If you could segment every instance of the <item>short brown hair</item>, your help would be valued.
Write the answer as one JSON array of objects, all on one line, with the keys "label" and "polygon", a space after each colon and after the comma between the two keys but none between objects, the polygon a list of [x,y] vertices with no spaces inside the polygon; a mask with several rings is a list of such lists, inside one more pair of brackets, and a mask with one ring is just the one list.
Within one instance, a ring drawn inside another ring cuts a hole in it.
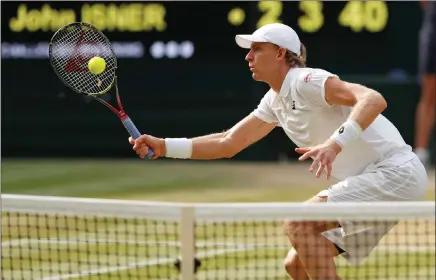
[{"label": "short brown hair", "polygon": [[306,67],[306,57],[307,55],[305,46],[301,43],[300,48],[300,54],[299,56],[295,53],[289,50],[287,50],[285,57],[288,64],[292,67]]}]

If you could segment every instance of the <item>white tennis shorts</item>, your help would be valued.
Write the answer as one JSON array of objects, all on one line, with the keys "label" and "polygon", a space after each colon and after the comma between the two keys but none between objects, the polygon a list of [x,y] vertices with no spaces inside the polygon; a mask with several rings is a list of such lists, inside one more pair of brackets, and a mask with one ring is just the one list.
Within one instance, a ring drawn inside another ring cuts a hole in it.
[{"label": "white tennis shorts", "polygon": [[[317,196],[328,196],[328,202],[360,202],[383,201],[406,201],[421,200],[424,198],[428,184],[428,177],[424,166],[414,153],[410,152],[395,158],[387,159],[369,166],[361,175],[350,177],[332,186],[327,190],[321,191]],[[388,233],[396,223],[394,222],[365,222],[339,221],[342,228],[333,229],[322,233],[325,237],[346,251],[342,255],[350,264],[357,264],[366,258],[383,237]]]}]

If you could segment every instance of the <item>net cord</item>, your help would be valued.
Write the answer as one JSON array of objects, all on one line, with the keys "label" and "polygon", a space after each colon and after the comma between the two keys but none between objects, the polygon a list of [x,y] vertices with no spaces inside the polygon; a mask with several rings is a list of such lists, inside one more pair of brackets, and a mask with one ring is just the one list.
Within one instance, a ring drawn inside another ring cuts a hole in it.
[{"label": "net cord", "polygon": [[244,221],[303,220],[325,220],[348,219],[356,221],[375,220],[385,220],[418,219],[435,220],[435,202],[414,201],[406,202],[375,202],[353,203],[326,203],[312,204],[308,208],[308,204],[296,202],[288,203],[181,203],[108,199],[83,198],[25,195],[7,194],[2,194],[2,212],[15,212],[41,214],[66,215],[80,215],[127,218],[141,218],[155,220],[180,221],[182,209],[193,209],[195,222]]}]

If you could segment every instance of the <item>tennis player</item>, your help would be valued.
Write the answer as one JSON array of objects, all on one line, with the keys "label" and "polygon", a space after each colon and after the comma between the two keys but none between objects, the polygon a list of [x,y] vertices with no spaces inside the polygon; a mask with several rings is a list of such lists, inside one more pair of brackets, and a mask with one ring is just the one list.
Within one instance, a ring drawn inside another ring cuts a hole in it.
[{"label": "tennis player", "polygon": [[417,107],[415,122],[415,145],[414,150],[424,165],[428,167],[430,164],[430,158],[428,148],[434,126],[435,110],[436,80],[436,2],[432,1],[420,1],[423,8],[423,20],[419,38],[420,43],[419,56],[419,70],[421,77],[421,93],[420,100]]},{"label": "tennis player", "polygon": [[[398,201],[421,200],[425,194],[427,183],[427,174],[423,165],[392,123],[380,113],[388,106],[382,95],[374,90],[358,84],[343,81],[336,75],[325,70],[305,67],[306,54],[305,49],[294,29],[282,24],[268,24],[249,35],[236,35],[236,42],[240,47],[249,49],[246,59],[254,80],[266,82],[270,87],[255,110],[230,129],[224,132],[193,138],[158,138],[145,134],[136,140],[129,138],[134,150],[143,159],[150,148],[155,152],[154,158],[162,157],[205,160],[230,158],[265,136],[279,125],[298,147],[296,151],[301,154],[300,161],[312,158],[313,162],[309,169],[318,179],[324,172],[327,178],[334,177],[341,180],[307,201],[312,203],[379,201]],[[286,272],[294,279],[341,279],[336,272],[334,257],[341,253],[350,263],[357,263],[364,259],[393,225],[363,224],[341,221],[326,221],[322,222],[285,222],[285,228],[292,248],[285,259]]]}]

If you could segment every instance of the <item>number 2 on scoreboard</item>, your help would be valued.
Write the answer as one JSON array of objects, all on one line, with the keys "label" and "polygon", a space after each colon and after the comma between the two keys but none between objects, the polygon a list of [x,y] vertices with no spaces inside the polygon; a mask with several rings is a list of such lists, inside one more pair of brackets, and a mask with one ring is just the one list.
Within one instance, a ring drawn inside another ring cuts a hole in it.
[{"label": "number 2 on scoreboard", "polygon": [[281,23],[281,20],[278,18],[281,16],[283,8],[283,4],[279,1],[261,1],[258,3],[258,7],[261,12],[264,12],[264,15],[262,16],[261,17],[257,23],[257,28],[259,28],[263,26],[264,25],[274,23]]}]

